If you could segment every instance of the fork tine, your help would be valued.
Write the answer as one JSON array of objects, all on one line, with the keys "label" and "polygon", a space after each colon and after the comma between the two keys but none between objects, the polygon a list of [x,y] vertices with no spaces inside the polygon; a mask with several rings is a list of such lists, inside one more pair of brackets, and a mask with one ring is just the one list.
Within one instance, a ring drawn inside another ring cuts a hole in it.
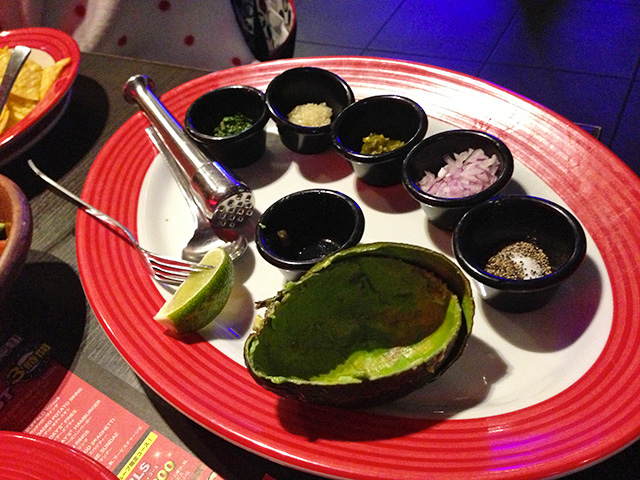
[{"label": "fork tine", "polygon": [[146,258],[154,276],[160,282],[178,285],[184,281],[191,273],[200,271],[211,268],[213,266],[200,264],[187,261],[179,260],[154,253],[141,248],[141,251]]},{"label": "fork tine", "polygon": [[151,267],[155,275],[156,274],[172,276],[181,277],[186,279],[190,274],[199,271],[203,270],[187,270],[171,268],[168,268],[158,265],[151,261]]},{"label": "fork tine", "polygon": [[94,217],[100,221],[112,227],[118,228],[125,237],[140,253],[143,257],[152,275],[161,282],[166,283],[170,283],[176,285],[181,283],[187,278],[190,273],[213,267],[186,261],[179,260],[153,253],[141,247],[133,233],[121,223],[108,215],[89,204],[47,176],[36,167],[32,160],[28,160],[28,164],[35,174],[41,178],[58,194],[63,198],[80,208],[88,214]]},{"label": "fork tine", "polygon": [[184,282],[187,276],[174,276],[166,274],[159,272],[153,271],[153,275],[154,279],[161,283],[171,285],[178,286]]},{"label": "fork tine", "polygon": [[148,256],[147,259],[148,264],[155,279],[162,283],[166,283],[174,285],[179,285],[184,282],[189,275],[195,271],[203,270],[203,268],[198,269],[187,265],[187,268],[183,268],[182,266],[173,264],[169,266],[169,264],[165,261],[160,262],[152,256]]},{"label": "fork tine", "polygon": [[187,275],[192,272],[196,272],[211,268],[210,266],[178,261],[176,260],[159,257],[155,255],[148,255],[149,261],[156,270],[168,272],[183,272]]}]

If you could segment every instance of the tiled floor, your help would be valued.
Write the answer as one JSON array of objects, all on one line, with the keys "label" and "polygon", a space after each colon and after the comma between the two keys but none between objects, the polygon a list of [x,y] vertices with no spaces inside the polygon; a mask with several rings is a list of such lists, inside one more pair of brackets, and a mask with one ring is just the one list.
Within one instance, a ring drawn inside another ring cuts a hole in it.
[{"label": "tiled floor", "polygon": [[596,124],[602,127],[601,141],[640,176],[640,0],[348,0],[296,0],[298,27],[295,57],[331,55],[369,55],[411,60],[456,70],[494,83],[523,95],[578,123]]}]

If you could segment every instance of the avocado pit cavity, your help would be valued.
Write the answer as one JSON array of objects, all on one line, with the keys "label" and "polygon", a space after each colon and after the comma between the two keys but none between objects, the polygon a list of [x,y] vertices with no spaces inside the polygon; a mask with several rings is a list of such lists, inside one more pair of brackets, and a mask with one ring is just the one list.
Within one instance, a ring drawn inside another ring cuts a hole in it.
[{"label": "avocado pit cavity", "polygon": [[[403,259],[402,247],[389,247],[389,255],[381,243],[379,248],[374,248],[374,254],[358,253],[358,247],[334,255],[296,282],[289,282],[276,297],[258,304],[266,310],[257,331],[249,338],[245,347],[245,358],[250,372],[261,385],[279,394],[313,402],[342,404],[377,403],[397,396],[383,383],[391,377],[400,396],[407,393],[406,388],[415,389],[439,374],[439,367],[456,346],[459,350],[464,342],[455,342],[462,330],[465,342],[471,329],[459,297],[441,277],[412,258],[413,254]],[[437,255],[437,263],[448,262],[443,256],[420,248],[419,254]],[[468,307],[471,290],[462,292]],[[380,384],[380,395],[370,388],[372,384]],[[359,389],[367,390],[363,400]],[[419,380],[407,378],[415,373]]]}]

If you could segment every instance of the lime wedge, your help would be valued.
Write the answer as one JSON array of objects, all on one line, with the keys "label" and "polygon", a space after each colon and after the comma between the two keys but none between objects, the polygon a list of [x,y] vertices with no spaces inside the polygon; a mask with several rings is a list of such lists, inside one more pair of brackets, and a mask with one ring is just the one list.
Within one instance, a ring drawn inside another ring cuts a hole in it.
[{"label": "lime wedge", "polygon": [[165,303],[153,318],[158,321],[170,330],[174,330],[180,333],[195,332],[212,322],[220,313],[228,301],[234,282],[234,272],[232,260],[226,251],[221,248],[217,248],[207,252],[200,263],[213,266],[214,268],[191,273],[176,291],[172,298]]}]

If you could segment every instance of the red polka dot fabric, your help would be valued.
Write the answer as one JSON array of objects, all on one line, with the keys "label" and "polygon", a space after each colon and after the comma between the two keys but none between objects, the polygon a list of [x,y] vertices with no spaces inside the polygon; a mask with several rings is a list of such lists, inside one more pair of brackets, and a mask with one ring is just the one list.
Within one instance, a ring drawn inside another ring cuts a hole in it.
[{"label": "red polka dot fabric", "polygon": [[73,11],[74,15],[78,17],[83,19],[86,15],[86,6],[83,4],[78,4],[74,7]]},{"label": "red polka dot fabric", "polygon": [[[94,51],[216,70],[274,58],[292,56],[295,21],[293,0],[158,0],[154,1],[126,0],[0,0],[0,22],[3,29],[22,28],[32,26],[46,26],[60,29],[73,36],[82,51]],[[27,14],[9,14],[13,11]]]}]

